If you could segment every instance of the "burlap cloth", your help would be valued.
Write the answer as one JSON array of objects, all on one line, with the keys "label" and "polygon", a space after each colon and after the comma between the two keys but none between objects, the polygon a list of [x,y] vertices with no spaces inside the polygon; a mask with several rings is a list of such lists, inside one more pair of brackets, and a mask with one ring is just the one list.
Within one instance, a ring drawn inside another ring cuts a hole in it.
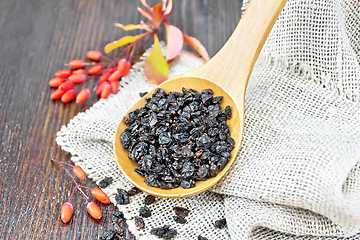
[{"label": "burlap cloth", "polygon": [[[274,27],[255,66],[248,85],[245,107],[245,130],[241,149],[230,171],[217,185],[206,192],[193,197],[181,199],[157,199],[156,203],[150,206],[152,217],[145,219],[146,229],[142,231],[136,229],[133,218],[143,204],[144,193],[132,197],[129,205],[117,205],[129,220],[130,228],[139,239],[158,239],[149,234],[151,228],[169,224],[178,230],[177,239],[197,239],[198,235],[213,239],[340,239],[351,236],[347,239],[360,239],[360,127],[360,105],[359,101],[360,85],[360,3],[356,0],[328,1],[320,0],[289,0]],[[122,79],[119,93],[97,103],[87,111],[79,114],[58,132],[56,142],[66,151],[72,153],[72,161],[84,168],[85,172],[97,183],[105,177],[113,177],[113,183],[103,190],[110,196],[112,203],[117,204],[114,198],[118,188],[128,189],[132,187],[117,168],[112,147],[115,130],[125,111],[139,99],[139,92],[149,91],[156,85],[146,82],[141,62],[134,65],[128,76]],[[189,53],[184,52],[170,64],[170,77],[200,66],[204,61]],[[172,220],[174,206],[181,206],[192,210],[185,225],[177,224]],[[213,227],[214,221],[224,217],[227,219],[227,228],[220,230]]]}]

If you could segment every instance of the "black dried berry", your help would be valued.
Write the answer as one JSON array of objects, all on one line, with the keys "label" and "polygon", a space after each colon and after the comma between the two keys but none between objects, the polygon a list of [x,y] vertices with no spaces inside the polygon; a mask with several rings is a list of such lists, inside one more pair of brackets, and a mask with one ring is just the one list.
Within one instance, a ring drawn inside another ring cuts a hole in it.
[{"label": "black dried berry", "polygon": [[142,217],[147,218],[151,216],[151,210],[146,206],[142,207],[141,207],[139,211],[139,215]]},{"label": "black dried berry", "polygon": [[144,204],[147,205],[149,205],[155,202],[155,197],[151,195],[147,195],[144,200]]},{"label": "black dried berry", "polygon": [[101,188],[105,188],[112,183],[113,180],[112,177],[106,177],[99,182],[99,187]]},{"label": "black dried berry", "polygon": [[128,192],[128,195],[131,196],[133,196],[141,192],[141,190],[135,187],[131,188]]},{"label": "black dried berry", "polygon": [[139,95],[141,97],[145,96],[148,92],[140,92]]},{"label": "black dried berry", "polygon": [[122,189],[118,189],[118,193],[115,197],[115,201],[116,200],[118,204],[124,205],[129,203],[129,197],[128,193],[124,190]]},{"label": "black dried berry", "polygon": [[173,210],[174,210],[176,215],[182,217],[187,217],[190,212],[191,211],[183,207],[174,207]]},{"label": "black dried berry", "polygon": [[140,217],[139,216],[135,216],[135,223],[136,227],[138,227],[140,229],[145,229],[145,224],[144,220]]},{"label": "black dried berry", "polygon": [[177,235],[177,231],[174,229],[169,229],[162,237],[164,238],[162,239],[169,240],[173,238]]},{"label": "black dried berry", "polygon": [[226,218],[225,218],[215,221],[214,227],[217,228],[221,229],[225,227],[226,225]]},{"label": "black dried berry", "polygon": [[111,229],[105,232],[101,235],[101,240],[115,240],[119,239],[118,234],[119,236],[119,232],[114,229]]},{"label": "black dried berry", "polygon": [[183,217],[177,216],[173,216],[174,221],[181,224],[184,224],[188,221]]},{"label": "black dried berry", "polygon": [[173,238],[177,235],[177,231],[174,229],[170,229],[170,225],[164,225],[163,227],[155,228],[153,228],[150,232],[150,233],[166,240],[169,240]]},{"label": "black dried berry", "polygon": [[226,106],[225,109],[225,114],[227,119],[230,119],[232,115],[231,109],[230,106]]}]

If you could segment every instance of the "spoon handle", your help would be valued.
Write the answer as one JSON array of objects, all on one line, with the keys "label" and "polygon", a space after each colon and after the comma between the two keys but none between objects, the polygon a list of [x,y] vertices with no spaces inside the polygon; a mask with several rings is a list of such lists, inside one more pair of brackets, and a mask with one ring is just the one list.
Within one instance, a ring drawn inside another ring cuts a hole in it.
[{"label": "spoon handle", "polygon": [[202,66],[181,76],[188,77],[200,77],[215,82],[228,92],[235,102],[239,105],[244,103],[244,97],[248,81],[254,65],[265,42],[277,18],[284,6],[287,0],[251,0],[250,3],[240,21],[230,38],[215,56]]}]

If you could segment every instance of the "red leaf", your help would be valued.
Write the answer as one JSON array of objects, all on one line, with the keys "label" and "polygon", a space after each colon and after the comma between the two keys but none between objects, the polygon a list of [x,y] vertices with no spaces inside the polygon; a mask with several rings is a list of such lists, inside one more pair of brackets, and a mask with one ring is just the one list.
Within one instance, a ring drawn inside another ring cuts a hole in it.
[{"label": "red leaf", "polygon": [[153,48],[151,52],[147,58],[145,59],[144,66],[143,65],[145,75],[149,81],[159,84],[166,80],[168,77],[168,65],[165,59],[162,54],[158,37],[155,33],[154,38],[154,44]]},{"label": "red leaf", "polygon": [[205,61],[208,61],[210,59],[208,53],[206,49],[201,43],[200,41],[193,37],[183,34],[183,38],[186,43],[195,48],[195,49]]},{"label": "red leaf", "polygon": [[159,3],[155,5],[151,8],[152,10],[153,16],[154,14],[155,22],[156,22],[160,25],[162,21],[164,16],[162,10],[161,11],[162,7],[162,5],[163,4]]},{"label": "red leaf", "polygon": [[166,60],[169,61],[175,58],[181,51],[183,47],[183,40],[182,33],[180,29],[170,24],[165,24],[166,33],[167,49]]},{"label": "red leaf", "polygon": [[173,0],[169,0],[169,2],[165,10],[164,11],[164,15],[167,16],[171,13],[173,5]]},{"label": "red leaf", "polygon": [[147,18],[151,21],[155,21],[154,15],[153,17],[149,12],[148,12],[144,9],[139,7],[137,9],[143,16]]},{"label": "red leaf", "polygon": [[142,19],[140,22],[141,28],[142,30],[146,30],[147,31],[152,32],[151,26],[152,27],[156,27],[157,25],[153,23],[145,23]]},{"label": "red leaf", "polygon": [[141,3],[151,12],[152,11],[149,5],[147,4],[146,0],[140,0]]}]

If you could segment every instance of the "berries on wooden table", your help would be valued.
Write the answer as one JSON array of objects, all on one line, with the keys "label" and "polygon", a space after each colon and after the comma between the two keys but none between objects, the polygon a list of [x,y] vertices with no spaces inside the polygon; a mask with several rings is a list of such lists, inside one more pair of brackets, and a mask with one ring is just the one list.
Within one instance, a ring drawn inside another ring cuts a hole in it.
[{"label": "berries on wooden table", "polygon": [[78,166],[74,166],[72,170],[75,176],[77,176],[79,179],[84,180],[86,176],[86,174],[83,169],[80,166],[76,165]]},{"label": "berries on wooden table", "polygon": [[61,98],[62,102],[67,103],[75,99],[76,97],[76,91],[74,90],[69,90],[67,91],[63,94]]},{"label": "berries on wooden table", "polygon": [[86,75],[86,71],[83,69],[79,69],[75,70],[71,73],[74,74],[82,74]]},{"label": "berries on wooden table", "polygon": [[59,86],[59,90],[60,88],[61,90],[66,91],[70,90],[74,88],[74,83],[70,81],[66,81],[64,82]]},{"label": "berries on wooden table", "polygon": [[103,66],[100,64],[96,64],[98,65],[95,65],[89,68],[87,71],[89,75],[95,75],[101,73],[103,70]]},{"label": "berries on wooden table", "polygon": [[109,80],[109,78],[112,74],[114,72],[114,68],[110,68],[106,70],[99,79],[100,84],[101,83]]},{"label": "berries on wooden table", "polygon": [[102,57],[102,53],[100,51],[94,50],[89,51],[87,52],[87,56],[89,59],[97,62],[98,60],[99,62]]},{"label": "berries on wooden table", "polygon": [[83,102],[89,97],[90,93],[89,89],[82,89],[78,94],[76,98],[76,102],[78,103],[82,103]]},{"label": "berries on wooden table", "polygon": [[69,65],[70,67],[75,69],[84,68],[85,66],[85,61],[81,59],[74,59],[76,60],[71,60],[69,63]]},{"label": "berries on wooden table", "polygon": [[70,69],[61,69],[63,70],[58,70],[55,74],[56,77],[59,78],[67,78],[71,76],[72,72]]},{"label": "berries on wooden table", "polygon": [[106,82],[101,82],[103,83],[99,84],[95,91],[97,93],[95,94],[101,95],[101,93],[105,85],[109,85],[109,82],[105,81]]},{"label": "berries on wooden table", "polygon": [[69,79],[71,82],[76,83],[81,83],[85,81],[86,79],[86,75],[82,74],[74,74],[70,76]]},{"label": "berries on wooden table", "polygon": [[117,81],[121,76],[121,72],[118,70],[117,70],[111,74],[108,80],[111,81]]},{"label": "berries on wooden table", "polygon": [[61,206],[61,220],[65,223],[69,222],[72,216],[73,212],[73,207],[71,203],[67,202],[65,203]]},{"label": "berries on wooden table", "polygon": [[105,99],[110,95],[111,91],[111,85],[109,84],[106,85],[105,84],[101,92],[101,98]]},{"label": "berries on wooden table", "polygon": [[131,68],[131,63],[129,62],[125,59],[120,59],[118,62],[117,68],[119,72],[120,71],[122,76],[126,76]]},{"label": "berries on wooden table", "polygon": [[54,87],[58,87],[66,80],[62,78],[54,78],[49,81],[49,86]]},{"label": "berries on wooden table", "polygon": [[100,189],[96,187],[91,190],[91,195],[95,198],[101,202],[106,204],[110,203],[110,200],[106,193],[105,193]]},{"label": "berries on wooden table", "polygon": [[56,89],[51,95],[51,99],[55,100],[58,99],[60,99],[64,94],[66,92],[60,89]]},{"label": "berries on wooden table", "polygon": [[119,81],[115,80],[117,81],[111,81],[110,84],[111,88],[111,92],[114,94],[118,93],[119,89]]},{"label": "berries on wooden table", "polygon": [[102,217],[102,213],[100,209],[97,204],[93,202],[89,202],[87,205],[87,210],[88,212],[93,218],[98,220],[99,219]]}]

